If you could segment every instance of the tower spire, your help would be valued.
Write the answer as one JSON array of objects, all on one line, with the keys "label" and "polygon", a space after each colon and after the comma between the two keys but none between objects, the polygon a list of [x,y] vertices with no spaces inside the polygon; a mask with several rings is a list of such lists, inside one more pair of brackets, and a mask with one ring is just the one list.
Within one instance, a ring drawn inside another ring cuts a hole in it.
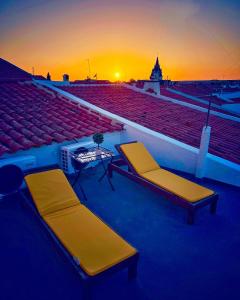
[{"label": "tower spire", "polygon": [[162,72],[159,62],[158,56],[157,56],[155,64],[153,69],[152,70],[150,78],[150,80],[159,81],[163,80],[162,79]]}]

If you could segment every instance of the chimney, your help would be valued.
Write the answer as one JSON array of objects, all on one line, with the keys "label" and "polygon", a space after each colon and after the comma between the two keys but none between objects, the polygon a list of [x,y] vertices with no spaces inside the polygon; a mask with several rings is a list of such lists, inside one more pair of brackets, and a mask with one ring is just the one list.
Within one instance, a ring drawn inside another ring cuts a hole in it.
[{"label": "chimney", "polygon": [[65,82],[69,82],[69,75],[67,74],[63,74],[63,81]]}]

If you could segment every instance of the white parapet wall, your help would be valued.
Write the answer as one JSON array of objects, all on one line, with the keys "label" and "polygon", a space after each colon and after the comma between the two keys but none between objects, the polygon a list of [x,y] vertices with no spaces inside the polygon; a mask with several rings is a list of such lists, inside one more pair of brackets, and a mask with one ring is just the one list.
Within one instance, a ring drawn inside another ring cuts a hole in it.
[{"label": "white parapet wall", "polygon": [[229,161],[213,155],[208,153],[207,158],[207,167],[206,171],[205,176],[206,177],[222,182],[226,183],[240,187],[240,165],[233,163]]},{"label": "white parapet wall", "polygon": [[238,104],[224,104],[223,107],[224,109],[230,112],[235,113],[240,115],[240,103],[236,103]]},{"label": "white parapet wall", "polygon": [[[155,132],[149,132],[139,129],[134,126],[126,125],[125,141],[131,141],[135,140],[143,142],[151,153],[162,167],[165,167],[181,171],[195,175],[196,171],[199,150],[195,148]],[[206,165],[204,175],[204,177],[236,186],[240,186],[240,166],[227,160],[221,158],[207,153]]]},{"label": "white parapet wall", "polygon": [[[53,165],[57,165],[60,166],[61,147],[64,146],[76,143],[75,139],[74,141],[68,141],[61,143],[54,143],[50,145],[45,145],[40,147],[32,148],[28,150],[21,150],[13,154],[7,154],[1,157],[0,163],[0,167],[7,164],[16,164],[24,170],[28,170],[34,168],[41,168]],[[125,131],[120,132],[113,132],[104,134],[104,141],[103,146],[108,149],[116,153],[114,145],[120,143],[125,139],[121,136],[125,136]],[[91,136],[79,139],[78,138],[78,142],[84,143],[92,141],[92,137]]]},{"label": "white parapet wall", "polygon": [[[76,102],[102,114],[109,118],[115,120],[124,124],[125,130],[114,137],[114,135],[109,134],[109,138],[106,137],[106,146],[114,150],[114,144],[137,140],[143,142],[161,166],[193,174],[197,173],[196,171],[199,149],[188,145],[160,133],[147,128],[98,107],[82,99],[51,85],[48,85],[49,87],[63,95],[70,100]],[[231,162],[216,156],[208,154],[207,157],[205,173],[205,177],[237,186],[240,186],[240,165]]]},{"label": "white parapet wall", "polygon": [[200,178],[204,177],[205,172],[207,164],[207,156],[209,147],[211,131],[211,127],[209,126],[204,126],[202,130],[201,139],[197,160],[196,173],[195,172],[196,177]]},{"label": "white parapet wall", "polygon": [[[0,167],[10,164],[16,165],[26,172],[36,168],[45,168],[51,166],[56,165],[61,169],[61,157],[60,159],[61,152],[61,147],[75,143],[76,141],[67,141],[62,143],[53,143],[53,144],[30,149],[28,150],[21,150],[15,153],[11,154],[7,154],[0,158]],[[108,149],[116,153],[116,150],[114,146],[116,144],[123,143],[121,142],[125,139],[121,136],[125,134],[125,131],[120,132],[116,132],[108,133],[104,134],[104,141],[103,146]],[[92,142],[92,137],[82,138],[78,140],[79,143],[88,143]],[[24,188],[26,187],[25,181],[21,187]],[[97,165],[95,164],[89,166]]]},{"label": "white parapet wall", "polygon": [[129,125],[125,125],[126,131],[125,138],[125,142],[132,141],[138,141],[143,143],[149,151],[154,157],[160,165],[160,166],[182,171],[188,173],[194,174],[195,172],[198,150],[195,148],[175,140],[154,131],[150,130],[146,128],[142,129],[142,128]]}]

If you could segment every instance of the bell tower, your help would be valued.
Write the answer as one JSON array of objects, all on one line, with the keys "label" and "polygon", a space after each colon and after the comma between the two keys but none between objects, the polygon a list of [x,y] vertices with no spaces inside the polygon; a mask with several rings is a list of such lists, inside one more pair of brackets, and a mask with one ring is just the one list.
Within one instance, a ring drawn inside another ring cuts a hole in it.
[{"label": "bell tower", "polygon": [[157,56],[156,62],[153,69],[152,70],[150,78],[150,80],[155,81],[161,81],[162,79],[162,70],[159,63],[158,57]]}]

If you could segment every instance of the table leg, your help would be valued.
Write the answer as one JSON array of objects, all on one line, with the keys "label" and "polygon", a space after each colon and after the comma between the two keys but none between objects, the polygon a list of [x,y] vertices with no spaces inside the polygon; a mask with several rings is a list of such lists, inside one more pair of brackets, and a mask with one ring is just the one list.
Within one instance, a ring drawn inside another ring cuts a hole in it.
[{"label": "table leg", "polygon": [[[80,170],[75,178],[74,183],[73,182],[72,186],[73,188],[78,181],[80,177],[81,173],[81,172]],[[86,202],[88,200],[84,190],[80,183],[79,184],[79,185],[81,192],[82,193],[85,200]]]},{"label": "table leg", "polygon": [[[107,176],[107,179],[110,185],[112,190],[114,191],[115,190],[113,185],[111,181],[108,173],[108,169],[105,167],[103,159],[101,157],[101,161],[104,171],[103,175],[97,180],[100,182],[101,182],[104,177]],[[112,161],[112,157],[110,162],[111,163]]]}]

